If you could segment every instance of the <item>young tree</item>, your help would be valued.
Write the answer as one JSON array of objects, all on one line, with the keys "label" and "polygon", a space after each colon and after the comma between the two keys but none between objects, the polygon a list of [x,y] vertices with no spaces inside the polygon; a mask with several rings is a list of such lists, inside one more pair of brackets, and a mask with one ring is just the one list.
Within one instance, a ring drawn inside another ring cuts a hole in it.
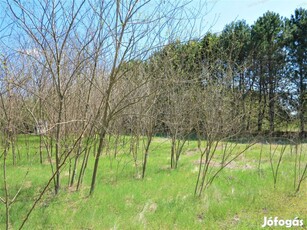
[{"label": "young tree", "polygon": [[[244,130],[243,117],[243,113],[233,117],[232,112],[235,103],[240,103],[240,96],[235,92],[229,91],[229,80],[230,82],[233,76],[225,74],[222,79],[213,74],[204,65],[202,82],[203,86],[202,88],[198,87],[194,89],[195,106],[193,116],[198,145],[198,149],[200,153],[198,174],[194,194],[200,196],[201,196],[204,190],[210,186],[218,174],[228,165],[242,154],[254,144],[252,140],[235,152],[232,150],[237,146],[236,142],[240,137],[240,133]],[[217,154],[219,148],[221,147],[218,145],[224,141],[231,141],[235,144],[226,144],[222,150],[222,154]],[[215,171],[213,167],[214,161],[220,165]]]},{"label": "young tree", "polygon": [[[137,86],[129,91],[122,94],[118,94],[116,89],[120,83],[121,79],[125,78],[125,72],[122,67],[128,60],[139,59],[143,60],[158,46],[165,42],[165,40],[162,35],[166,32],[172,34],[177,31],[179,22],[184,26],[182,18],[178,19],[174,16],[178,13],[185,12],[186,1],[177,1],[175,5],[165,0],[159,4],[150,1],[140,2],[136,0],[129,2],[121,1],[111,2],[107,5],[101,4],[96,7],[103,13],[99,14],[99,21],[105,21],[101,30],[110,35],[106,43],[107,45],[102,52],[107,55],[107,59],[104,64],[108,66],[105,73],[105,85],[100,87],[101,96],[99,98],[100,104],[97,111],[97,120],[99,132],[99,143],[95,159],[91,185],[90,194],[94,192],[100,157],[106,143],[105,137],[108,134],[111,123],[121,111],[133,104],[135,104],[135,100],[126,100],[127,96],[140,87]],[[145,101],[156,89],[154,89],[149,92],[144,94]],[[148,80],[148,74],[141,82],[143,86]],[[149,136],[153,135],[153,129],[146,129]],[[143,167],[144,175],[147,161],[145,156]],[[164,31],[164,26],[171,26],[175,27],[170,27],[168,31]],[[151,142],[149,137],[146,146],[149,148]],[[144,115],[151,119],[151,113]],[[101,9],[108,9],[104,13]],[[149,120],[147,124],[154,124]],[[111,13],[112,17],[108,17]],[[144,111],[152,111],[150,109]],[[160,44],[157,44],[158,40]]]},{"label": "young tree", "polygon": [[[60,188],[60,172],[59,167],[62,163],[61,160],[65,154],[62,144],[65,139],[64,132],[65,123],[70,123],[65,118],[67,101],[70,89],[76,78],[88,60],[89,58],[86,50],[89,44],[95,36],[95,31],[91,30],[81,22],[87,13],[86,6],[86,1],[77,2],[75,1],[35,1],[32,3],[15,1],[6,1],[13,23],[21,29],[15,30],[18,35],[24,39],[20,45],[24,54],[30,58],[34,59],[50,76],[53,86],[52,90],[55,94],[54,101],[51,101],[56,112],[53,122],[55,143],[55,166],[57,174],[56,176],[55,193],[57,194]],[[30,42],[31,46],[27,46]]]},{"label": "young tree", "polygon": [[182,44],[178,41],[168,45],[159,53],[157,53],[151,61],[151,64],[155,70],[162,78],[166,85],[159,96],[160,112],[160,123],[162,122],[164,126],[163,132],[167,133],[171,140],[171,144],[170,165],[172,169],[177,168],[179,160],[185,144],[189,137],[193,128],[192,121],[190,117],[193,109],[193,96],[192,92],[194,85],[198,82],[201,66],[201,59],[200,55],[201,47],[200,43],[196,41],[192,41]]}]

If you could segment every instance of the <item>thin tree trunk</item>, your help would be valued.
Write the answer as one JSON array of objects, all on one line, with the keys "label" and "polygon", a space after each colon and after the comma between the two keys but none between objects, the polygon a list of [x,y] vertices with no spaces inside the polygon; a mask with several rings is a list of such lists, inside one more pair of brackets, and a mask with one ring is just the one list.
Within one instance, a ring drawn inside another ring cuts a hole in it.
[{"label": "thin tree trunk", "polygon": [[180,156],[182,152],[184,146],[187,140],[186,141],[186,137],[182,137],[185,139],[183,140],[177,140],[178,144],[176,154],[176,158],[175,167],[177,170],[179,160],[180,158]]},{"label": "thin tree trunk", "polygon": [[56,130],[56,147],[55,151],[56,163],[56,181],[55,190],[55,194],[58,194],[60,187],[60,170],[58,170],[58,168],[60,164],[60,149],[61,131],[61,126],[63,107],[63,98],[64,97],[60,96],[58,117],[57,121]]},{"label": "thin tree trunk", "polygon": [[275,103],[274,86],[274,76],[272,75],[271,64],[271,60],[269,60],[269,114],[270,132],[272,133],[274,132],[275,126],[274,121],[275,123]]},{"label": "thin tree trunk", "polygon": [[149,153],[149,149],[152,139],[152,135],[151,133],[148,137],[147,144],[145,150],[144,160],[143,164],[142,173],[142,179],[144,179],[145,175],[146,168],[147,166],[147,162]]},{"label": "thin tree trunk", "polygon": [[305,109],[304,109],[306,101],[304,98],[304,97],[306,93],[306,89],[304,87],[304,81],[303,83],[304,74],[302,70],[302,68],[300,68],[300,89],[299,100],[299,104],[300,108],[299,108],[300,130],[300,135],[302,139],[304,136],[305,126],[304,128],[305,120]]},{"label": "thin tree trunk", "polygon": [[[87,166],[88,159],[92,146],[89,146],[90,140],[90,138],[88,138],[86,144],[85,152],[84,155],[80,171],[78,181],[76,190],[80,190],[79,189],[83,181],[84,173],[85,175],[85,170]],[[94,140],[94,145],[95,147],[96,143],[96,140]],[[94,151],[96,148],[94,147]]]},{"label": "thin tree trunk", "polygon": [[[40,145],[39,152],[40,157],[40,161],[41,165],[43,163],[42,154],[42,134],[39,134],[39,136],[40,142],[39,140]],[[39,101],[39,109],[40,119],[42,119],[42,100],[40,96]]]},{"label": "thin tree trunk", "polygon": [[70,184],[70,186],[73,186],[75,177],[77,172],[77,170],[78,160],[82,152],[82,143],[81,145],[82,141],[80,141],[77,151],[77,154],[76,154],[73,167],[72,172]]},{"label": "thin tree trunk", "polygon": [[3,166],[3,180],[4,184],[5,200],[5,212],[6,212],[5,216],[6,226],[6,230],[10,229],[9,228],[9,197],[7,185],[7,181],[6,168],[6,161],[8,149],[8,147],[6,146],[4,151]]},{"label": "thin tree trunk", "polygon": [[175,156],[176,142],[176,138],[173,136],[171,140],[171,167],[172,169],[175,168]]},{"label": "thin tree trunk", "polygon": [[10,142],[12,142],[10,144],[12,149],[13,163],[14,167],[16,164],[16,158],[15,143],[14,136],[13,135],[15,134],[12,134],[10,138]]},{"label": "thin tree trunk", "polygon": [[100,135],[98,150],[96,154],[95,159],[94,168],[92,178],[90,191],[90,195],[92,195],[94,191],[95,187],[96,180],[98,168],[100,158],[104,145],[105,138],[106,134],[106,132],[104,129]]}]

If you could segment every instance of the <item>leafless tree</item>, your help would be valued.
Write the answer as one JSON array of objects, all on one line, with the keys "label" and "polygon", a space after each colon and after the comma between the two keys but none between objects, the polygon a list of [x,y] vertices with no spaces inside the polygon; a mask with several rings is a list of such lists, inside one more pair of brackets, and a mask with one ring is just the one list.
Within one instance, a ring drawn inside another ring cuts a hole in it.
[{"label": "leafless tree", "polygon": [[[269,140],[269,159],[273,177],[274,184],[274,188],[276,188],[278,175],[278,171],[279,171],[283,156],[284,156],[287,146],[288,145],[274,145],[272,140],[273,139]],[[275,158],[277,158],[277,160],[275,163]]]},{"label": "leafless tree", "polygon": [[87,12],[85,1],[78,2],[72,1],[35,1],[32,3],[23,3],[19,1],[7,1],[7,5],[10,11],[11,18],[21,29],[21,36],[25,38],[24,44],[29,44],[30,40],[32,45],[24,49],[23,53],[29,57],[34,59],[49,75],[52,81],[54,96],[53,107],[56,111],[56,115],[52,117],[55,139],[55,165],[57,173],[55,188],[55,193],[58,193],[60,186],[60,172],[58,168],[61,163],[61,159],[64,155],[65,150],[63,150],[62,141],[65,137],[63,131],[63,127],[68,122],[65,118],[65,111],[70,88],[89,59],[86,50],[89,44],[95,36],[95,31],[91,31],[81,23]]},{"label": "leafless tree", "polygon": [[[90,193],[94,191],[100,158],[102,152],[105,145],[105,138],[109,131],[111,121],[115,119],[117,115],[126,108],[135,103],[135,99],[128,101],[124,99],[133,92],[141,87],[137,86],[126,93],[124,93],[119,96],[116,89],[120,83],[121,79],[125,77],[123,69],[123,65],[127,60],[136,59],[142,59],[148,55],[156,47],[158,40],[160,45],[166,40],[161,36],[165,31],[165,26],[172,25],[176,27],[176,24],[172,23],[178,21],[175,16],[177,12],[183,11],[183,7],[187,3],[179,1],[175,4],[170,4],[166,1],[159,4],[150,1],[140,2],[136,0],[128,2],[118,1],[107,4],[98,4],[96,10],[99,20],[104,22],[102,31],[110,36],[107,40],[108,47],[104,47],[103,52],[107,57],[104,63],[108,64],[108,68],[104,68],[105,72],[105,84],[100,87],[101,94],[97,111],[97,122],[99,129],[99,136],[100,138],[97,152],[95,156],[95,160]],[[145,83],[147,80],[141,81],[141,85]],[[172,32],[172,28],[168,28]],[[144,9],[150,9],[149,11]]]},{"label": "leafless tree", "polygon": [[[5,206],[5,225],[7,229],[11,228],[10,217],[10,209],[12,205],[16,200],[22,188],[23,184],[21,184],[15,194],[12,197],[12,191],[9,191],[8,177],[7,164],[8,166],[9,155],[10,151],[12,153],[12,157],[13,165],[16,166],[16,157],[15,142],[18,129],[20,126],[18,128],[18,112],[16,102],[17,96],[15,86],[11,83],[14,78],[14,71],[11,64],[8,56],[1,58],[0,71],[0,106],[1,110],[0,117],[0,121],[1,127],[0,132],[1,136],[0,149],[1,149],[0,156],[3,160],[1,166],[2,166],[3,180],[3,185],[4,197],[0,196],[0,200]],[[28,170],[25,176],[27,176]]]},{"label": "leafless tree", "polygon": [[306,154],[303,154],[303,148],[304,148],[302,143],[300,143],[300,139],[298,138],[294,138],[290,144],[290,146],[291,156],[293,152],[295,154],[294,173],[294,188],[296,192],[299,192],[302,184],[305,179],[306,181],[307,175],[307,171]]},{"label": "leafless tree", "polygon": [[[195,108],[195,112],[196,124],[195,128],[198,141],[198,148],[200,153],[199,168],[194,194],[200,196],[201,196],[204,189],[208,188],[219,173],[228,165],[236,159],[253,145],[256,143],[252,140],[243,147],[235,149],[233,144],[226,145],[221,149],[220,144],[224,141],[236,141],[236,138],[243,128],[242,123],[243,114],[235,116],[235,118],[232,116],[233,104],[237,102],[233,99],[235,93],[230,90],[228,84],[221,83],[218,78],[207,69],[209,68],[204,68],[203,73],[203,86],[198,89],[196,94],[197,102],[198,107]],[[220,167],[215,168],[213,164],[218,164]],[[225,77],[231,79],[231,76],[224,75]],[[216,154],[221,150],[222,150],[222,154]],[[227,82],[227,79],[223,79],[223,82]]]}]

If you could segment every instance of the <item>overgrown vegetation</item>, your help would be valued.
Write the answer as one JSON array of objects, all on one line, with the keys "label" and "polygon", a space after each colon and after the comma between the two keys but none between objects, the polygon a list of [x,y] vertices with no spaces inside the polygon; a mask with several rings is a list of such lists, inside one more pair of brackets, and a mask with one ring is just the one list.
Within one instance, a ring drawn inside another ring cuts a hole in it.
[{"label": "overgrown vegetation", "polygon": [[[117,228],[128,222],[131,228],[154,227],[169,228],[175,224],[180,228],[197,228],[208,222],[214,228],[259,226],[253,221],[261,209],[281,210],[284,206],[275,204],[275,199],[289,197],[296,205],[305,192],[307,169],[305,145],[306,135],[305,127],[306,115],[307,10],[296,9],[290,20],[268,11],[251,26],[242,21],[232,22],[219,34],[208,33],[195,39],[192,25],[197,19],[197,13],[187,1],[105,1],[87,0],[53,1],[37,0],[30,2],[14,0],[2,2],[0,10],[4,13],[0,25],[0,76],[1,188],[0,199],[4,215],[0,222],[6,229],[40,225],[44,228],[65,228],[65,222],[69,228]],[[73,211],[60,220],[54,213]],[[254,206],[249,213],[244,211],[250,205]],[[298,215],[303,215],[298,203]],[[273,205],[262,207],[265,202]],[[157,134],[166,137],[158,139]],[[250,194],[253,200],[246,200]],[[97,221],[102,214],[103,221]]]}]

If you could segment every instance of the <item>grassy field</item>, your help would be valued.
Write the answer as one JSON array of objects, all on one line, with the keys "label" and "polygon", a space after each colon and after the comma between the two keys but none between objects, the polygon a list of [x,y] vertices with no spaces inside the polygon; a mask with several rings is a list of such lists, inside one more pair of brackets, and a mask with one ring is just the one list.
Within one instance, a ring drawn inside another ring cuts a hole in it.
[{"label": "grassy field", "polygon": [[[258,143],[223,170],[212,184],[201,197],[194,197],[194,191],[198,170],[198,164],[199,154],[194,141],[187,142],[177,170],[170,169],[170,140],[156,137],[151,147],[145,179],[140,179],[131,157],[123,151],[116,159],[112,156],[105,154],[101,159],[96,189],[92,197],[88,197],[94,158],[91,154],[82,189],[76,192],[74,187],[68,187],[69,163],[62,169],[62,186],[59,194],[54,196],[52,184],[31,215],[24,229],[261,229],[264,217],[277,217],[285,220],[297,217],[304,220],[305,227],[307,224],[307,198],[306,179],[302,184],[300,192],[295,193],[294,184],[294,178],[295,154],[291,153],[289,145],[286,147],[285,154],[281,162],[276,188],[274,188],[272,172],[269,159],[269,145]],[[38,138],[33,136],[28,147],[30,153],[28,157],[22,147],[19,151],[20,158],[14,167],[10,158],[7,167],[9,191],[11,199],[23,183],[20,194],[10,208],[10,221],[12,229],[18,229],[27,212],[52,174],[47,159],[40,165],[38,150]],[[0,229],[5,229],[5,207],[1,203],[0,210]],[[302,144],[302,162],[306,165],[307,157],[307,144]],[[0,184],[2,198],[4,194],[2,178]],[[262,148],[261,164],[259,169],[259,156]],[[212,170],[216,169],[217,165],[212,165]],[[1,160],[1,179],[3,174]],[[278,152],[273,160],[277,161]],[[25,173],[30,171],[25,179]]]}]

